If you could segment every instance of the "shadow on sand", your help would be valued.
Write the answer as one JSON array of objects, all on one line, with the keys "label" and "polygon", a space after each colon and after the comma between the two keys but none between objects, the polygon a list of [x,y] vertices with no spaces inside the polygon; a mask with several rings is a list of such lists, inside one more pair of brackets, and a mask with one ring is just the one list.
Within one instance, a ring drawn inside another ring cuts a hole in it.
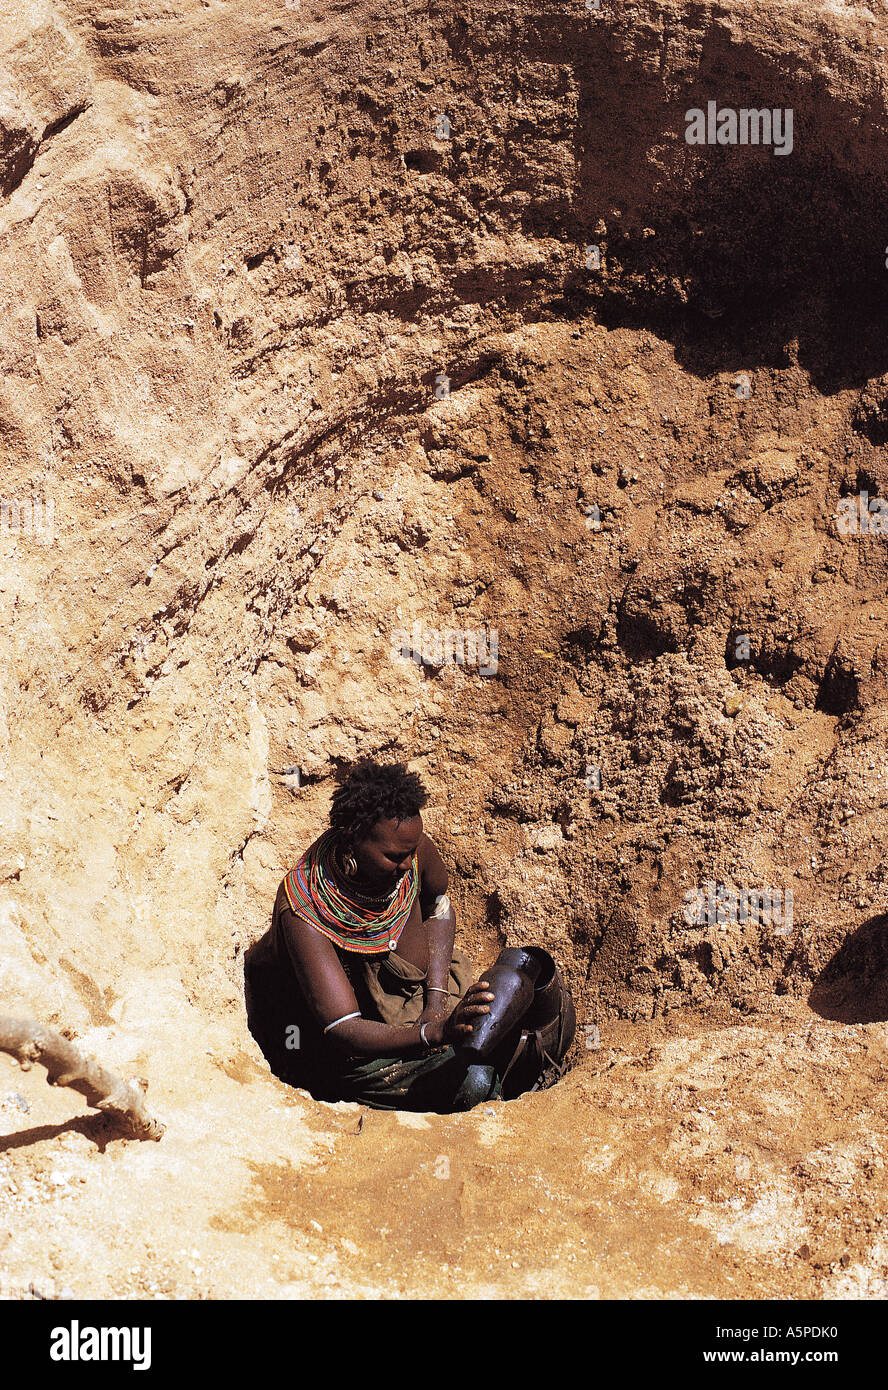
[{"label": "shadow on sand", "polygon": [[815,981],[809,996],[809,1005],[821,1017],[847,1023],[868,1023],[888,1020],[888,916],[880,915],[869,920],[849,936]]}]

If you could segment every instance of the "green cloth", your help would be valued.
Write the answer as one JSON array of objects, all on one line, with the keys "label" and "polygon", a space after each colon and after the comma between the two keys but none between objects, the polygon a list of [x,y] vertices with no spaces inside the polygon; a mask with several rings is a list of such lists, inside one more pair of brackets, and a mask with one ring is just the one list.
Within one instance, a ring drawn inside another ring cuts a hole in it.
[{"label": "green cloth", "polygon": [[[450,1113],[458,1090],[466,1075],[467,1065],[450,1046],[415,1059],[393,1058],[377,1058],[354,1066],[339,1077],[343,1099],[358,1101],[374,1108],[407,1111]],[[488,1100],[500,1099],[502,1090],[499,1074],[495,1074],[494,1086]]]}]

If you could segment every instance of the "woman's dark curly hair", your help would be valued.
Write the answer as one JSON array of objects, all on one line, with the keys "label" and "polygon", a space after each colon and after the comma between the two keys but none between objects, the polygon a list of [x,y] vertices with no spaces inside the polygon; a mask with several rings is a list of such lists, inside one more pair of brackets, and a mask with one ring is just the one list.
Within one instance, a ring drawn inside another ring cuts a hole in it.
[{"label": "woman's dark curly hair", "polygon": [[407,820],[417,815],[428,802],[426,790],[418,774],[411,772],[401,763],[382,765],[370,759],[362,759],[341,775],[340,784],[333,793],[329,819],[330,826],[357,842],[365,839],[376,823],[382,819]]}]

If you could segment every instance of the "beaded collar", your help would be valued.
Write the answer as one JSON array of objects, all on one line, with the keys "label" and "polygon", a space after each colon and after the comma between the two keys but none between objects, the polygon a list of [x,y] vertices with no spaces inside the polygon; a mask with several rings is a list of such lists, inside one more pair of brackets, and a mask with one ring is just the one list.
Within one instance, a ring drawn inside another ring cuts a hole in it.
[{"label": "beaded collar", "polygon": [[345,950],[367,954],[379,954],[394,950],[412,910],[419,888],[418,857],[414,855],[398,886],[384,907],[376,908],[341,889],[333,874],[333,855],[338,837],[334,831],[328,830],[309,848],[284,880],[285,891],[293,913]]}]

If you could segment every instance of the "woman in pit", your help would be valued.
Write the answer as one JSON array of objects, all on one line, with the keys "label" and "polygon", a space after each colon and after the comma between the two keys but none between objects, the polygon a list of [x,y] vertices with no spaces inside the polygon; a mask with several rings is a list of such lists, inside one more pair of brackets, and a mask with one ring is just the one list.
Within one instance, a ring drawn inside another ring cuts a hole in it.
[{"label": "woman in pit", "polygon": [[505,949],[491,969],[479,977],[468,958],[454,947],[455,914],[447,894],[447,872],[437,849],[424,831],[420,814],[428,799],[420,778],[401,765],[364,760],[342,776],[332,798],[329,825],[280,883],[269,931],[245,955],[245,992],[250,1029],[276,1076],[324,1101],[358,1101],[376,1108],[447,1113],[549,1086],[563,1075],[576,1024],[571,996],[550,955],[538,947]]}]

